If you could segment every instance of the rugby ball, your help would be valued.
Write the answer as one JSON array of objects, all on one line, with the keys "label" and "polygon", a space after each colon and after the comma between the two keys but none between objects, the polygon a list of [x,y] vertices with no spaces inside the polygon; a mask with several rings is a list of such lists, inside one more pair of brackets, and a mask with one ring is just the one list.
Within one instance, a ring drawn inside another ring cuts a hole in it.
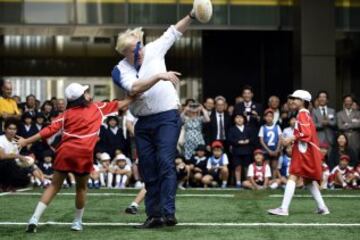
[{"label": "rugby ball", "polygon": [[195,11],[195,16],[198,21],[202,23],[206,23],[210,21],[211,18],[213,13],[213,9],[212,5],[211,0],[194,0],[193,5],[194,13]]},{"label": "rugby ball", "polygon": [[26,161],[21,161],[20,159],[16,159],[15,161],[17,165],[21,168],[25,168],[30,167],[34,164],[35,161],[34,158],[33,158],[29,156],[25,156]]}]

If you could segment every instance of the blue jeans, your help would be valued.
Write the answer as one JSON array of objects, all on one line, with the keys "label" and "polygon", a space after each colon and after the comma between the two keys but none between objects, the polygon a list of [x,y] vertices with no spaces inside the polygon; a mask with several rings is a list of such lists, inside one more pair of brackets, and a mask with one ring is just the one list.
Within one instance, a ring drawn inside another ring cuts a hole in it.
[{"label": "blue jeans", "polygon": [[144,117],[140,117],[135,126],[135,138],[139,159],[139,167],[140,173],[145,183],[145,187],[147,191],[145,198],[145,204],[147,216],[152,217],[171,216],[175,214],[175,202],[177,182],[175,160],[177,152],[176,148],[181,126],[181,122],[178,110],[171,110],[165,112]]}]

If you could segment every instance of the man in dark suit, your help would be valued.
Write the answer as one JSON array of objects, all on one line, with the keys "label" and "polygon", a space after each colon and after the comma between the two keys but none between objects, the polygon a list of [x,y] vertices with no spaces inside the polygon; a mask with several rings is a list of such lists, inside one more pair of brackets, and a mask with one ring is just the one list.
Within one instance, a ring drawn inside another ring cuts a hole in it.
[{"label": "man in dark suit", "polygon": [[261,114],[263,113],[263,109],[261,105],[253,101],[253,95],[254,97],[253,91],[251,86],[245,86],[242,91],[242,96],[244,101],[239,103],[235,105],[234,110],[234,116],[240,114],[246,117],[247,123],[250,126],[256,129],[259,128],[261,119]]},{"label": "man in dark suit", "polygon": [[[256,137],[258,133],[259,127],[260,129],[260,124],[262,117],[263,109],[262,105],[253,101],[254,94],[253,93],[252,87],[247,85],[243,88],[242,92],[243,102],[241,102],[235,105],[234,110],[234,116],[238,115],[242,115],[246,118],[247,126],[248,126],[251,133],[253,139],[257,139]],[[258,141],[254,142],[255,146],[260,144],[257,142]]]},{"label": "man in dark suit", "polygon": [[204,128],[204,137],[207,145],[210,145],[213,141],[218,140],[223,141],[221,142],[226,143],[228,133],[228,129],[229,129],[231,124],[231,120],[227,112],[226,111],[226,100],[223,96],[219,96],[215,98],[215,108],[214,112],[210,115],[210,122],[205,125]]}]

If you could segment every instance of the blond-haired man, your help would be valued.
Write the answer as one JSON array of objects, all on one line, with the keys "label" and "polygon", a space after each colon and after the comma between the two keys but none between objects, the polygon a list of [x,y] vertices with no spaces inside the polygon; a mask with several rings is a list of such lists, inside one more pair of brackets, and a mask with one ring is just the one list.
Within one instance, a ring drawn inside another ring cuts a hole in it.
[{"label": "blond-haired man", "polygon": [[180,103],[175,86],[179,80],[180,73],[172,71],[167,71],[165,63],[165,55],[175,41],[181,37],[191,23],[194,16],[193,10],[190,14],[170,27],[156,40],[143,46],[143,32],[141,28],[130,29],[119,34],[116,47],[117,52],[125,57],[115,66],[112,72],[112,77],[115,84],[124,90],[130,95],[138,95],[137,101],[130,105],[130,112],[138,118],[135,128],[135,139],[139,157],[139,169],[145,184],[146,191],[145,205],[148,218],[140,228],[151,228],[176,225],[177,221],[175,217],[176,173],[175,166],[176,146],[180,131],[181,123],[178,110]]}]

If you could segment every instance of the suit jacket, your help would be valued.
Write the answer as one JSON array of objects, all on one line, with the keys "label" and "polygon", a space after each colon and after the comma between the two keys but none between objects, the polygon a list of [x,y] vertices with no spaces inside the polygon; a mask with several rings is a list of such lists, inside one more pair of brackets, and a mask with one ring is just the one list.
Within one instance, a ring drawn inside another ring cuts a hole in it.
[{"label": "suit jacket", "polygon": [[318,136],[320,142],[329,144],[330,145],[334,144],[335,130],[337,126],[336,123],[336,113],[334,109],[327,107],[327,118],[329,122],[330,123],[326,126],[323,125],[322,122],[324,119],[324,117],[322,113],[321,108],[317,108],[313,111],[312,116],[314,123],[315,124]]},{"label": "suit jacket", "polygon": [[[249,127],[245,126],[243,132],[241,132],[239,128],[236,126],[232,126],[229,131],[228,137],[228,141],[229,143],[232,147],[232,152],[234,156],[252,155],[253,139],[253,135],[250,130]],[[250,143],[245,145],[240,145],[238,142],[241,140],[248,140],[246,139],[250,140]]]},{"label": "suit jacket", "polygon": [[353,110],[351,114],[349,116],[347,115],[345,110],[343,110],[337,113],[337,123],[339,130],[343,131],[346,135],[347,136],[349,141],[349,146],[357,153],[355,154],[359,154],[360,146],[360,113],[359,111],[355,111]]},{"label": "suit jacket", "polygon": [[251,125],[253,127],[258,128],[262,119],[263,112],[263,108],[260,104],[253,102],[251,104],[251,111],[256,111],[260,117],[260,121],[258,121],[258,119],[251,114],[246,113],[246,110],[244,102],[243,102],[236,104],[234,107],[234,112],[233,116],[239,115],[237,114],[243,115],[246,117],[248,117],[247,125]]},{"label": "suit jacket", "polygon": [[[215,110],[210,116],[210,122],[204,124],[204,135],[205,141],[207,145],[211,144],[213,141],[217,139],[218,127],[216,114]],[[225,137],[227,140],[228,132],[228,131],[231,125],[231,120],[229,114],[226,112],[224,112],[224,121]]]}]

